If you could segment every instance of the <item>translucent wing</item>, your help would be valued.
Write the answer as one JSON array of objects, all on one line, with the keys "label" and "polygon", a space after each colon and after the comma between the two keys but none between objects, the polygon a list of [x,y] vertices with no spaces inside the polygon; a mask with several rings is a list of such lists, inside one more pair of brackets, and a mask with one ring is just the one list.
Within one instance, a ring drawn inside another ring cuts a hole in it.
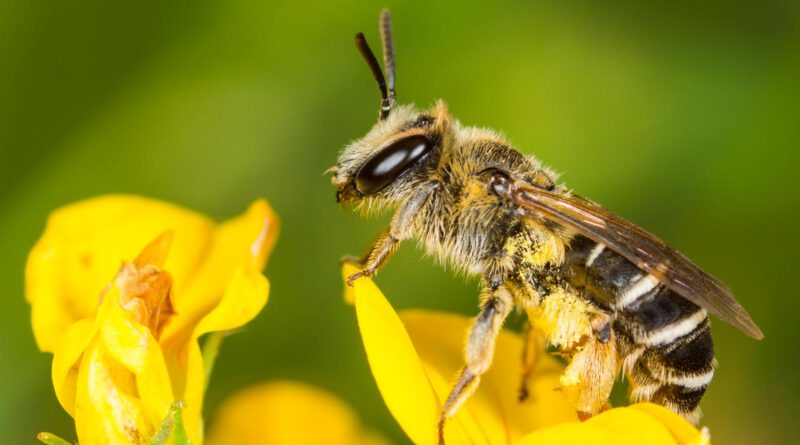
[{"label": "translucent wing", "polygon": [[509,192],[511,199],[522,208],[530,210],[543,217],[573,229],[623,256],[643,270],[651,274],[680,295],[705,309],[753,338],[762,339],[763,334],[745,310],[724,284],[702,270],[684,256],[650,233],[591,202],[578,196],[560,194],[529,186],[514,185]]}]

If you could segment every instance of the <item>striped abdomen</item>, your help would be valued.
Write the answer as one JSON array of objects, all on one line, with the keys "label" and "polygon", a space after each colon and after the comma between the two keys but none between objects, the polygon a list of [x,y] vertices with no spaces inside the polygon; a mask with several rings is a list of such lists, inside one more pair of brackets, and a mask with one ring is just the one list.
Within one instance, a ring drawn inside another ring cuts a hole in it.
[{"label": "striped abdomen", "polygon": [[618,254],[579,235],[571,243],[567,262],[572,272],[576,287],[583,289],[589,297],[612,315],[612,324],[624,370],[631,385],[630,399],[634,402],[650,401],[667,407],[696,423],[700,417],[699,402],[712,378],[715,366],[712,336],[706,311],[671,290]]}]

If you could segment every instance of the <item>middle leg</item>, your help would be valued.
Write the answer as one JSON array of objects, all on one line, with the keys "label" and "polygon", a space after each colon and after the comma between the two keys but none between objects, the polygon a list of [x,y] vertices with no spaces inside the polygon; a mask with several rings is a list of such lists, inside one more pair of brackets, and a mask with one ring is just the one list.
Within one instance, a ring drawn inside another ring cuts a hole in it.
[{"label": "middle leg", "polygon": [[528,399],[529,395],[529,382],[534,370],[536,363],[537,352],[545,350],[545,345],[542,336],[538,335],[535,330],[531,321],[527,319],[523,333],[524,341],[521,364],[520,383],[518,394],[518,401],[521,403]]},{"label": "middle leg", "polygon": [[470,331],[466,347],[465,359],[466,363],[461,372],[442,409],[438,427],[439,443],[444,444],[444,427],[447,419],[453,416],[470,395],[477,389],[481,375],[489,369],[493,356],[496,337],[499,333],[503,323],[513,307],[513,297],[505,284],[494,285],[490,284],[484,290],[485,297],[481,310]]}]

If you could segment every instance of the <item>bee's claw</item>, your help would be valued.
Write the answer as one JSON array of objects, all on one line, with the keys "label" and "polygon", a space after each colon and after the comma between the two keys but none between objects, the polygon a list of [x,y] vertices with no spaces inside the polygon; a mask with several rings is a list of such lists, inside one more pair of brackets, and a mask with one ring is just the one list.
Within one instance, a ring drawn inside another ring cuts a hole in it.
[{"label": "bee's claw", "polygon": [[372,275],[372,271],[368,270],[369,269],[365,269],[363,270],[362,270],[357,273],[350,275],[347,280],[347,285],[352,287],[355,281],[360,278],[365,276],[369,276]]},{"label": "bee's claw", "polygon": [[522,385],[519,389],[518,396],[518,402],[521,403],[528,399],[529,397],[529,392],[527,387]]},{"label": "bee's claw", "polygon": [[447,418],[443,415],[442,415],[438,424],[437,430],[438,436],[438,445],[445,445],[444,431],[444,427],[446,419]]}]

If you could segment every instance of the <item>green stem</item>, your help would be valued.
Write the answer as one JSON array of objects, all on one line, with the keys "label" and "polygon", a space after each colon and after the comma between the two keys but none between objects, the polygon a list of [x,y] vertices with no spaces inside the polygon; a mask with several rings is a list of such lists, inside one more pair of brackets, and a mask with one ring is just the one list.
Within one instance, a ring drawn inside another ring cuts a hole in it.
[{"label": "green stem", "polygon": [[[176,401],[170,407],[169,414],[162,423],[161,427],[151,439],[148,445],[191,445],[183,422],[183,415],[184,401]],[[63,445],[61,444],[53,444],[56,445]]]},{"label": "green stem", "polygon": [[208,334],[202,346],[202,354],[204,366],[206,387],[210,379],[210,377],[213,370],[214,364],[219,352],[224,335],[224,332],[213,332]]},{"label": "green stem", "polygon": [[173,438],[172,443],[174,445],[191,445],[183,422],[183,402],[175,402],[171,408],[171,412],[174,424]]}]

